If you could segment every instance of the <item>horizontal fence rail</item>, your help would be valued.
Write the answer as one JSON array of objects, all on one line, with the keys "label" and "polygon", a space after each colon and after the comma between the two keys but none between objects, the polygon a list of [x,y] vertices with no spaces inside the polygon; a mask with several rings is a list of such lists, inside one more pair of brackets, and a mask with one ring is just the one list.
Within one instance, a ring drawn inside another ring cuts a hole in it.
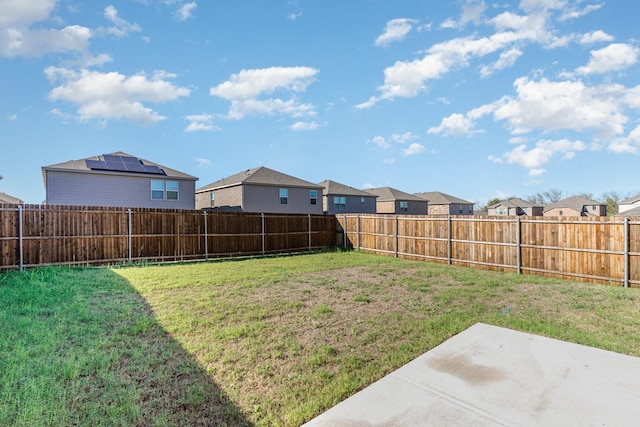
[{"label": "horizontal fence rail", "polygon": [[431,260],[437,262],[524,273],[636,287],[640,287],[640,222],[637,218],[607,217],[561,217],[555,218],[535,217],[433,216],[411,216],[359,214],[336,215],[340,224],[342,240],[356,249],[403,258]]},{"label": "horizontal fence rail", "polygon": [[337,246],[335,216],[304,214],[281,214],[155,209],[136,209],[29,205],[0,205],[0,269],[14,269],[45,265],[93,265],[145,261],[174,261],[311,251]]}]

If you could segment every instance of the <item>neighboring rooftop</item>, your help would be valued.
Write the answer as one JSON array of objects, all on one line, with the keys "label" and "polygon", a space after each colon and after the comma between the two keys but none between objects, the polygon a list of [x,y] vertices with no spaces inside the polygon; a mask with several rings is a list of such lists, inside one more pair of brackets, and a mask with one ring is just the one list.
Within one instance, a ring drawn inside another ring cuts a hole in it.
[{"label": "neighboring rooftop", "polygon": [[201,192],[216,189],[231,187],[243,184],[279,186],[313,188],[322,188],[321,186],[262,166],[251,169],[245,170],[202,187],[196,190],[196,192]]},{"label": "neighboring rooftop", "polygon": [[23,204],[23,201],[15,197],[9,195],[5,193],[0,192],[0,204]]},{"label": "neighboring rooftop", "polygon": [[603,203],[591,200],[581,196],[574,196],[564,199],[546,206],[542,212],[547,212],[553,209],[558,208],[568,208],[578,212],[582,211],[584,206],[599,205],[603,205]]},{"label": "neighboring rooftop", "polygon": [[474,203],[448,194],[436,191],[431,192],[427,192],[415,193],[414,195],[424,199],[428,200],[430,205],[438,205],[461,204],[472,204]]},{"label": "neighboring rooftop", "polygon": [[499,202],[488,207],[489,208],[496,208],[502,206],[514,208],[519,208],[517,207],[524,208],[537,207],[541,207],[541,205],[538,205],[529,201],[524,200],[519,198],[514,198]]},{"label": "neighboring rooftop", "polygon": [[323,192],[324,195],[330,194],[332,195],[370,197],[377,197],[369,192],[351,187],[334,181],[326,180],[319,183],[320,186],[324,187]]},{"label": "neighboring rooftop", "polygon": [[198,180],[195,177],[165,166],[150,161],[145,159],[141,159],[124,152],[120,151],[112,153],[94,156],[86,158],[45,166],[42,167],[43,177],[46,187],[46,171],[65,171],[94,173],[98,172],[103,173],[132,174],[141,175],[139,174],[162,175],[167,177]]},{"label": "neighboring rooftop", "polygon": [[390,201],[395,200],[412,201],[410,200],[424,202],[428,201],[423,198],[389,187],[381,187],[377,188],[367,189],[366,192],[376,195],[378,197],[377,201]]}]

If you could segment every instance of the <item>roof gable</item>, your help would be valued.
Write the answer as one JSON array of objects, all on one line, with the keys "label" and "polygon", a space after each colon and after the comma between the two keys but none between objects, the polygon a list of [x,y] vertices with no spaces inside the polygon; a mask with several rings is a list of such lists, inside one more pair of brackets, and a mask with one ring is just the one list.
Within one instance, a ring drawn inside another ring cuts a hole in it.
[{"label": "roof gable", "polygon": [[464,204],[473,205],[473,202],[462,199],[456,197],[442,192],[435,191],[433,192],[429,192],[415,193],[414,195],[418,197],[422,198],[428,201],[430,205],[449,205],[454,203],[457,204]]},{"label": "roof gable", "polygon": [[408,201],[416,201],[421,202],[428,203],[426,199],[389,187],[382,187],[378,188],[367,189],[366,191],[379,197],[377,201],[393,201],[397,200]]},{"label": "roof gable", "polygon": [[633,196],[619,202],[619,203],[624,204],[632,204],[637,202],[640,201],[640,194]]},{"label": "roof gable", "polygon": [[526,208],[541,207],[541,206],[525,200],[518,198],[513,198],[508,200],[502,201],[488,207],[492,209],[504,206],[504,207],[515,208]]},{"label": "roof gable", "polygon": [[323,187],[323,194],[326,195],[356,196],[363,197],[378,197],[366,191],[357,189],[334,181],[329,180],[325,180],[318,184]]},{"label": "roof gable", "polygon": [[21,204],[24,202],[23,201],[17,198],[12,196],[5,193],[0,192],[0,204]]},{"label": "roof gable", "polygon": [[606,204],[595,201],[586,198],[581,196],[573,196],[568,198],[567,198],[551,204],[545,207],[543,212],[547,212],[553,209],[560,208],[568,208],[573,210],[577,212],[581,212],[584,206],[589,206],[593,205],[602,206]]},{"label": "roof gable", "polygon": [[105,156],[114,156],[132,158],[138,160],[140,164],[146,167],[152,167],[159,168],[163,173],[163,177],[184,179],[189,180],[197,180],[198,178],[193,176],[162,165],[145,159],[138,158],[130,154],[118,150],[117,152],[89,157],[41,167],[46,184],[46,171],[61,171],[72,172],[95,173],[124,174],[131,175],[160,176],[157,174],[152,174],[124,170],[113,170],[89,167],[96,162],[105,162]]},{"label": "roof gable", "polygon": [[301,187],[321,190],[322,186],[282,173],[266,167],[261,166],[256,168],[245,170],[202,187],[196,190],[196,192],[201,192],[247,184],[271,186]]}]

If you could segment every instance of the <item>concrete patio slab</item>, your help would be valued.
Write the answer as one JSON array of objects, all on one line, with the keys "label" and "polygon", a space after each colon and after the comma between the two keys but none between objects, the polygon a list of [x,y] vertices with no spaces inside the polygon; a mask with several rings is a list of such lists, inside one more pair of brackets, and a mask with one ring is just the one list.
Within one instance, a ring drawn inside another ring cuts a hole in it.
[{"label": "concrete patio slab", "polygon": [[307,427],[331,426],[336,427],[414,426],[640,426],[640,358],[620,354],[484,324],[476,324],[383,378],[307,423]]}]

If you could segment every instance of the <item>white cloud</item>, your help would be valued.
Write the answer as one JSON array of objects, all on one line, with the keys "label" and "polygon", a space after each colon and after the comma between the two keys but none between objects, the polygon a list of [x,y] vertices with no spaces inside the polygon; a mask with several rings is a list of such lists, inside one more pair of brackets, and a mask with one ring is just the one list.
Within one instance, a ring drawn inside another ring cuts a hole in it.
[{"label": "white cloud", "polygon": [[211,160],[203,158],[196,158],[197,167],[200,168],[207,168],[211,166],[212,164]]},{"label": "white cloud", "polygon": [[552,82],[545,79],[534,81],[527,78],[518,78],[514,84],[518,95],[513,98],[505,98],[502,105],[495,110],[494,116],[495,120],[506,120],[513,133],[518,134],[527,133],[534,129],[546,131],[566,130],[583,131],[587,129],[595,130],[601,138],[611,137],[622,133],[624,125],[628,119],[620,110],[621,106],[619,98],[623,88],[616,86],[606,86],[590,87],[579,81],[570,81]]},{"label": "white cloud", "polygon": [[208,131],[221,130],[218,126],[214,125],[213,122],[214,116],[210,114],[202,113],[204,114],[186,116],[185,119],[189,121],[189,125],[185,128],[184,132]]},{"label": "white cloud", "polygon": [[193,13],[194,13],[198,6],[196,2],[185,3],[180,5],[178,9],[174,12],[174,16],[178,21],[183,22],[193,17]]},{"label": "white cloud", "polygon": [[389,148],[393,145],[387,141],[384,137],[380,136],[375,136],[375,137],[368,141],[368,142],[373,144],[382,149],[387,149]]},{"label": "white cloud", "polygon": [[469,135],[473,133],[474,122],[464,115],[457,113],[455,113],[447,117],[443,118],[439,126],[429,128],[427,132],[429,134],[442,134],[446,136],[458,136]]},{"label": "white cloud", "polygon": [[462,13],[460,21],[463,25],[467,23],[472,22],[477,25],[481,22],[482,15],[486,9],[486,4],[481,0],[467,0],[462,8]]},{"label": "white cloud", "polygon": [[542,166],[549,162],[553,157],[559,155],[564,159],[569,159],[573,157],[576,152],[586,150],[585,144],[580,141],[571,141],[567,139],[559,140],[541,140],[536,143],[535,147],[529,150],[525,144],[520,145],[513,149],[505,153],[501,157],[489,156],[489,160],[500,163],[516,164],[529,170],[530,176],[538,176],[544,172]]},{"label": "white cloud", "polygon": [[123,19],[118,16],[118,10],[112,5],[110,5],[105,8],[104,13],[105,18],[114,24],[114,26],[107,28],[106,32],[113,35],[117,37],[123,37],[128,36],[132,32],[137,32],[141,31],[141,27],[136,23],[132,24]]},{"label": "white cloud", "polygon": [[591,57],[589,63],[585,66],[577,68],[576,72],[583,75],[594,74],[603,74],[612,71],[618,71],[629,67],[637,62],[640,49],[627,44],[617,43],[598,50],[591,51]]},{"label": "white cloud", "polygon": [[61,29],[50,28],[45,22],[50,19],[50,15],[58,2],[54,0],[19,0],[12,1],[4,0],[1,6],[0,21],[0,56],[14,57],[19,56],[33,56],[38,57],[51,52],[65,52],[82,51],[86,49],[92,33],[89,28],[77,25],[68,26]]},{"label": "white cloud", "polygon": [[409,147],[403,150],[403,155],[406,156],[410,156],[419,154],[423,152],[424,152],[425,148],[422,144],[416,143],[411,143]]},{"label": "white cloud", "polygon": [[307,67],[270,67],[272,68],[244,70],[232,75],[230,79],[210,89],[210,95],[220,97],[231,102],[227,118],[240,119],[249,115],[265,115],[282,114],[294,117],[311,116],[316,115],[315,108],[312,104],[302,104],[294,97],[287,100],[277,98],[257,99],[264,95],[270,95],[278,91],[299,93],[305,91],[308,85],[314,81],[319,70]]},{"label": "white cloud", "polygon": [[413,26],[417,21],[412,19],[404,18],[396,18],[398,19],[393,19],[387,22],[384,32],[376,39],[375,44],[377,46],[387,46],[394,42],[403,40],[409,33],[412,30]]},{"label": "white cloud", "polygon": [[316,122],[314,122],[316,121],[308,122],[299,121],[289,126],[289,129],[296,131],[300,131],[313,130],[318,129],[320,125]]},{"label": "white cloud", "polygon": [[396,142],[402,144],[404,144],[409,141],[418,138],[418,136],[410,132],[406,132],[402,134],[392,134],[391,139]]},{"label": "white cloud", "polygon": [[16,114],[11,114],[7,116],[6,115],[6,119],[9,121],[16,121],[18,117],[18,115]]},{"label": "white cloud", "polygon": [[127,119],[142,124],[152,124],[166,118],[149,108],[144,106],[143,102],[158,103],[173,101],[180,97],[189,96],[189,89],[178,87],[165,80],[174,76],[165,72],[156,72],[150,77],[142,73],[126,76],[116,72],[103,73],[84,69],[78,72],[70,69],[54,67],[49,67],[44,71],[50,81],[55,82],[61,81],[60,85],[54,88],[49,94],[49,98],[53,101],[65,101],[77,106],[77,119],[84,121],[93,120],[106,121],[114,119]]},{"label": "white cloud", "polygon": [[[559,21],[564,21],[581,17],[601,8],[605,3],[596,4],[586,5],[584,8],[580,9],[576,7],[569,7],[565,9],[560,17],[559,16]],[[581,3],[577,1],[578,5]]]},{"label": "white cloud", "polygon": [[582,35],[579,40],[579,43],[585,45],[593,44],[601,42],[608,42],[613,41],[614,37],[600,30],[587,33]]},{"label": "white cloud", "polygon": [[514,48],[501,53],[499,59],[494,63],[487,65],[481,67],[480,73],[482,78],[488,77],[497,71],[513,66],[517,60],[523,53],[520,49]]}]

